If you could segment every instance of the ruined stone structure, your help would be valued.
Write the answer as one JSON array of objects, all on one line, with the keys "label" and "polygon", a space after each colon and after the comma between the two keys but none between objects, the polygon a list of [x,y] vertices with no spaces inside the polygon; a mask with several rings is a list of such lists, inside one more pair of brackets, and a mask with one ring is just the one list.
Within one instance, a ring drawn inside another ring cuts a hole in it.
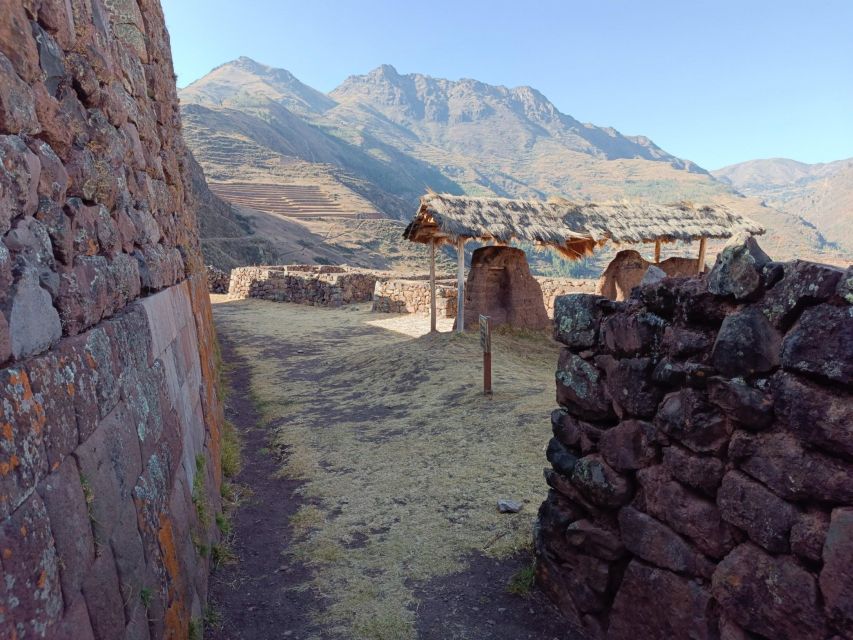
[{"label": "ruined stone structure", "polygon": [[243,267],[231,270],[228,296],[234,299],[256,298],[281,302],[289,302],[317,306],[338,307],[344,304],[367,302],[372,300],[377,277],[375,272],[350,267],[299,265],[285,265],[287,266]]},{"label": "ruined stone structure", "polygon": [[473,251],[470,269],[465,287],[465,330],[472,330],[479,325],[478,315],[490,316],[492,326],[508,325],[515,328],[543,329],[551,325],[545,308],[542,288],[530,273],[524,251],[509,246],[486,246]]},{"label": "ruined stone structure", "polygon": [[593,295],[566,296],[557,300],[556,337],[564,344],[556,375],[558,409],[552,413],[553,438],[547,447],[549,495],[539,511],[536,540],[538,582],[569,618],[583,626],[592,637],[637,640],[656,638],[814,640],[853,637],[853,272],[807,262],[773,263],[753,242],[725,249],[706,278],[670,278],[640,286],[629,300],[617,304]]},{"label": "ruined stone structure", "polygon": [[618,252],[599,279],[595,292],[609,299],[620,301],[630,296],[632,289],[640,284],[650,267],[654,266],[668,276],[686,276],[695,275],[697,268],[697,263],[696,259],[674,257],[664,260],[657,264],[647,261],[636,250],[623,250]]},{"label": "ruined stone structure", "polygon": [[[430,316],[430,285],[427,279],[391,279],[378,279],[374,290],[372,311],[388,313],[410,313]],[[436,301],[437,317],[450,318],[455,317],[457,308],[457,287],[454,279],[444,279],[436,281]]]},{"label": "ruined stone structure", "polygon": [[575,278],[554,278],[550,277],[534,276],[539,285],[542,290],[543,300],[549,319],[554,317],[555,302],[558,297],[572,293],[595,293],[596,281],[591,279]]},{"label": "ruined stone structure", "polygon": [[209,548],[218,539],[214,516],[219,508],[219,432],[222,416],[215,389],[214,337],[205,275],[201,264],[169,46],[159,3],[154,0],[0,1],[0,574],[0,638],[92,640],[186,638],[201,618],[206,595]]},{"label": "ruined stone structure", "polygon": [[230,281],[230,273],[222,270],[212,265],[206,265],[205,269],[206,269],[208,289],[210,293],[224,294],[227,293]]}]

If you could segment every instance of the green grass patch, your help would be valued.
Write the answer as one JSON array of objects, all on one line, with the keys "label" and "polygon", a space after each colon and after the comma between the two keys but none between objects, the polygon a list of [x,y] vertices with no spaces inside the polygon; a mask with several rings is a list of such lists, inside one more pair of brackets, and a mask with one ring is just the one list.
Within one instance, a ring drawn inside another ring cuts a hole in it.
[{"label": "green grass patch", "polygon": [[520,569],[512,576],[507,585],[506,590],[510,593],[521,596],[525,596],[529,595],[533,588],[535,579],[535,564],[532,563]]}]

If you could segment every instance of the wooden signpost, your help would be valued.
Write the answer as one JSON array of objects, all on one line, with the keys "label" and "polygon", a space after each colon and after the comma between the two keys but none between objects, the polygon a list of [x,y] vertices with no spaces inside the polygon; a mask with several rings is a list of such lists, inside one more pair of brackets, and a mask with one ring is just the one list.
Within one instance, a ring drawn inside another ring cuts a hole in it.
[{"label": "wooden signpost", "polygon": [[481,315],[479,316],[480,342],[483,354],[484,395],[488,395],[492,394],[491,375],[491,344],[490,317]]}]

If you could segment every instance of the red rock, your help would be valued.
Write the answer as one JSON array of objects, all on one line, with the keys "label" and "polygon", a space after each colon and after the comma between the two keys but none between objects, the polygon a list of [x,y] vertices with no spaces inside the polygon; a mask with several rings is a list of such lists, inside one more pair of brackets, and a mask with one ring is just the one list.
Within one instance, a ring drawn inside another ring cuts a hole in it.
[{"label": "red rock", "polygon": [[35,106],[35,98],[31,89],[16,73],[9,59],[0,52],[0,131],[15,134],[37,134],[41,128],[36,117]]},{"label": "red rock", "polygon": [[619,511],[619,525],[622,539],[627,550],[642,559],[658,567],[681,573],[710,578],[714,567],[707,559],[670,528],[652,517],[627,505]]},{"label": "red rock", "polygon": [[14,638],[39,637],[44,629],[49,627],[58,621],[63,612],[63,602],[59,579],[59,569],[48,517],[44,504],[34,491],[10,517],[0,523],[0,553],[2,553],[3,587],[0,591],[0,611],[4,612],[3,630],[11,633],[5,637]]},{"label": "red rock", "polygon": [[12,220],[19,216],[32,216],[38,208],[38,185],[40,173],[40,163],[38,157],[29,150],[21,138],[17,136],[0,135],[0,234],[4,234],[10,229]]},{"label": "red rock", "polygon": [[580,519],[572,522],[565,528],[565,534],[568,545],[578,553],[585,554],[608,561],[613,561],[617,560],[625,555],[625,549],[617,529],[611,525],[587,519]]},{"label": "red rock", "polygon": [[631,560],[611,609],[607,640],[659,640],[665,638],[689,638],[693,640],[715,640],[718,636],[713,600],[708,590],[695,580],[688,579],[666,570],[651,567],[637,560]]},{"label": "red rock", "polygon": [[729,471],[723,479],[722,485],[717,495],[717,503],[723,518],[732,524],[746,531],[751,539],[772,553],[786,553],[789,549],[789,535],[791,528],[799,519],[799,512],[794,506],[781,499],[763,486],[738,471]]},{"label": "red rock", "polygon": [[820,574],[820,586],[825,602],[828,616],[846,638],[853,635],[853,573],[851,569],[853,565],[853,507],[844,507],[833,510],[823,550],[823,568]]},{"label": "red rock", "polygon": [[814,576],[802,568],[789,556],[772,557],[751,543],[746,543],[739,546],[718,565],[713,577],[712,586],[713,594],[725,614],[749,631],[760,634],[764,637],[782,640],[824,640],[827,636],[826,624],[820,608],[817,584]]},{"label": "red rock", "polygon": [[546,452],[546,456],[549,461],[557,472],[569,477],[573,471],[578,458],[572,453],[556,438],[552,438],[549,442]]},{"label": "red rock", "polygon": [[557,402],[571,413],[582,419],[593,420],[609,420],[615,417],[611,400],[606,390],[601,372],[594,366],[565,348],[561,352],[556,375]]},{"label": "red rock", "polygon": [[833,306],[824,304],[804,310],[797,324],[787,333],[782,346],[782,366],[787,370],[817,376],[853,388],[853,306]]},{"label": "red rock", "polygon": [[758,389],[750,386],[741,381],[716,377],[710,379],[708,383],[708,392],[710,401],[721,409],[724,414],[745,428],[755,431],[761,430],[771,426],[773,419],[773,400],[769,395]]},{"label": "red rock", "polygon": [[663,394],[662,390],[651,382],[654,365],[650,358],[624,358],[617,361],[612,356],[604,355],[595,358],[596,365],[607,373],[605,384],[617,415],[621,418],[632,416],[649,418],[653,416]]},{"label": "red rock", "polygon": [[68,457],[55,471],[42,481],[38,488],[39,493],[43,499],[51,521],[54,525],[52,530],[58,559],[60,580],[65,600],[69,603],[77,597],[84,579],[95,559],[95,546],[85,494],[81,484],[80,473],[73,457]]},{"label": "red rock", "polygon": [[617,507],[629,501],[632,495],[633,488],[631,482],[624,476],[618,473],[605,463],[600,454],[591,454],[577,460],[570,479],[573,485],[578,488],[587,499],[597,505],[605,507]]},{"label": "red rock", "polygon": [[673,478],[686,485],[710,495],[715,495],[722,480],[725,468],[723,462],[718,458],[710,456],[702,456],[693,454],[688,450],[674,443],[669,446],[663,448],[663,463]]},{"label": "red rock", "polygon": [[651,465],[657,459],[657,448],[655,444],[655,428],[651,423],[638,420],[627,420],[612,428],[603,431],[599,444],[599,448],[605,461],[617,471],[628,471],[642,468]]},{"label": "red rock", "polygon": [[11,0],[1,0],[0,5],[0,14],[3,18],[0,22],[0,52],[8,58],[18,75],[26,82],[30,84],[35,83],[39,78],[38,52],[32,34],[31,26],[23,7],[22,3]]},{"label": "red rock", "polygon": [[96,638],[104,639],[109,638],[124,638],[125,623],[123,602],[112,552],[110,546],[106,545],[99,551],[99,555],[84,582],[82,592],[86,602],[90,620]]},{"label": "red rock", "polygon": [[54,36],[63,49],[68,50],[73,46],[75,38],[75,31],[72,16],[72,12],[70,0],[41,0],[38,15],[38,21],[49,31],[54,34]]},{"label": "red rock", "polygon": [[741,470],[759,480],[777,494],[788,500],[814,500],[844,504],[853,502],[853,464],[818,452],[804,449],[793,435],[785,433],[764,433],[753,435],[738,431],[729,446],[729,459]]},{"label": "red rock", "polygon": [[677,532],[686,537],[703,553],[714,558],[722,558],[735,544],[735,536],[732,527],[723,521],[717,506],[708,500],[692,493],[677,482],[673,481],[664,467],[660,465],[637,471],[637,479],[642,490],[637,507],[665,523]]},{"label": "red rock", "polygon": [[819,562],[821,557],[828,530],[830,518],[828,513],[815,509],[813,509],[801,515],[799,519],[793,526],[791,530],[790,541],[792,552],[805,559]]},{"label": "red rock", "polygon": [[788,373],[779,372],[772,380],[772,387],[775,401],[775,408],[779,422],[802,441],[836,455],[841,455],[853,459],[853,396],[818,385]]},{"label": "red rock", "polygon": [[661,333],[666,325],[666,320],[652,313],[634,313],[622,312],[605,318],[601,325],[601,341],[611,354],[623,356],[643,355],[648,352],[652,344],[660,338]]},{"label": "red rock", "polygon": [[670,355],[677,358],[683,358],[703,353],[709,349],[713,342],[712,338],[708,332],[689,329],[683,327],[667,326],[664,332],[663,339],[661,345],[664,350]]},{"label": "red rock", "polygon": [[554,335],[555,339],[574,349],[590,348],[597,344],[602,313],[599,303],[604,298],[595,295],[579,293],[559,296],[554,300]]},{"label": "red rock", "polygon": [[756,308],[748,308],[740,312],[727,316],[722,323],[711,354],[711,362],[718,371],[729,377],[750,376],[769,372],[780,365],[781,335]]},{"label": "red rock", "polygon": [[829,300],[834,294],[843,273],[842,269],[826,265],[798,260],[782,264],[782,278],[770,290],[760,304],[763,313],[774,326],[785,329],[792,323],[803,308],[812,304]]},{"label": "red rock", "polygon": [[582,509],[584,513],[588,513],[594,515],[598,515],[604,513],[601,507],[597,506],[590,501],[571,483],[569,479],[561,474],[547,468],[542,471],[547,484],[564,499],[569,502],[577,508]]},{"label": "red rock", "polygon": [[544,329],[551,326],[544,304],[541,287],[531,274],[523,250],[504,246],[485,246],[474,251],[465,288],[465,330],[471,330],[477,328],[479,315],[489,316],[493,327],[505,324],[517,328]]},{"label": "red rock", "polygon": [[655,419],[655,425],[661,432],[697,453],[719,453],[724,449],[728,440],[731,428],[717,408],[709,403],[702,392],[692,389],[684,389],[666,395],[661,403]]}]

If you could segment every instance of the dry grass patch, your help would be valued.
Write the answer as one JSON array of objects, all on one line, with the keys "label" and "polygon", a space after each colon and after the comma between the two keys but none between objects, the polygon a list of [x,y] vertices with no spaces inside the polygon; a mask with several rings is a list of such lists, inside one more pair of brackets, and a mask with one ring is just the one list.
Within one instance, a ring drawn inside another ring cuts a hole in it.
[{"label": "dry grass patch", "polygon": [[[536,509],[545,495],[543,448],[549,436],[548,414],[552,406],[557,346],[541,334],[499,332],[493,337],[494,397],[482,396],[481,354],[477,334],[423,335],[428,321],[411,316],[382,316],[370,313],[366,307],[333,310],[249,300],[214,307],[220,329],[234,339],[251,366],[252,389],[267,423],[275,430],[276,444],[286,452],[282,473],[305,481],[301,491],[310,504],[294,515],[294,526],[302,536],[287,550],[316,569],[312,587],[328,597],[331,604],[322,616],[337,634],[347,638],[412,639],[416,605],[411,591],[417,582],[463,570],[466,555],[479,552],[499,558],[530,547]],[[514,516],[497,513],[498,497],[525,501],[523,512]]]}]

